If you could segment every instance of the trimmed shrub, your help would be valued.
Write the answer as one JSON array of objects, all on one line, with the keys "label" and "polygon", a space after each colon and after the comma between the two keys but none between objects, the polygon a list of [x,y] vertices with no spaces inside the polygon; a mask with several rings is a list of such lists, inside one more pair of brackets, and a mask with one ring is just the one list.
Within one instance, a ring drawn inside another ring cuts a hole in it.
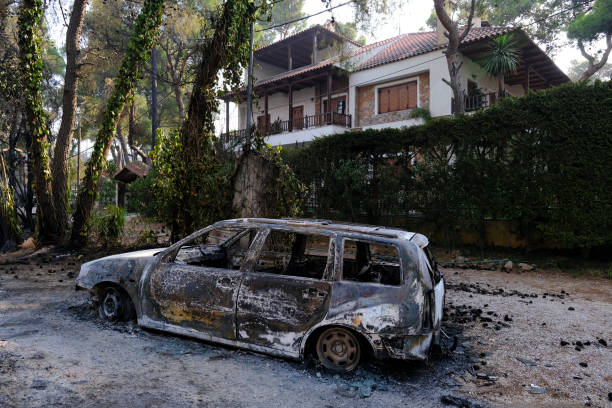
[{"label": "trimmed shrub", "polygon": [[316,207],[307,208],[311,215],[351,220],[358,214],[370,222],[377,222],[392,215],[417,213],[434,222],[441,228],[451,229],[458,220],[472,221],[483,235],[485,219],[517,220],[525,237],[538,230],[543,237],[574,248],[589,248],[594,246],[612,244],[612,96],[612,82],[590,84],[569,84],[528,94],[519,98],[509,98],[490,108],[456,118],[436,118],[423,125],[409,128],[349,132],[318,139],[304,147],[285,151],[285,158],[301,181],[315,188]]}]

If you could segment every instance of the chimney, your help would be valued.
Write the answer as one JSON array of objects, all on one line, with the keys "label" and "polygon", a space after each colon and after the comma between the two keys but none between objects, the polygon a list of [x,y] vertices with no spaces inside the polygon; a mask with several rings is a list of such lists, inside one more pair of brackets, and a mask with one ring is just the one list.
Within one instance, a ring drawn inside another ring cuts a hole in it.
[{"label": "chimney", "polygon": [[328,19],[324,24],[323,27],[328,30],[334,32],[335,32],[335,21],[333,20]]},{"label": "chimney", "polygon": [[473,28],[477,28],[482,27],[482,19],[481,17],[473,16],[472,21],[472,26]]},{"label": "chimney", "polygon": [[[448,44],[448,38],[443,34],[447,32],[442,24],[439,18],[437,18],[436,32],[437,34],[437,44],[439,45]],[[444,0],[444,8],[449,17],[452,17],[452,13],[456,6],[456,0]]]}]

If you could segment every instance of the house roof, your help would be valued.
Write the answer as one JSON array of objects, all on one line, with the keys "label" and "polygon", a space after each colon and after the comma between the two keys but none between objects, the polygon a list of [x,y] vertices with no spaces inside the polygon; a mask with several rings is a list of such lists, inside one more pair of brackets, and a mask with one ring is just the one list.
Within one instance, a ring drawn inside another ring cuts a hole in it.
[{"label": "house roof", "polygon": [[[265,87],[288,80],[297,78],[307,73],[311,74],[317,71],[324,72],[342,59],[354,57],[379,47],[383,48],[360,64],[354,71],[366,70],[379,66],[403,60],[423,54],[446,48],[446,44],[438,44],[436,31],[403,34],[358,48],[342,56],[337,56],[315,64],[303,66],[293,70],[281,73],[257,82],[255,87]],[[521,43],[522,53],[517,72],[509,77],[506,82],[510,84],[525,83],[528,73],[534,73],[530,82],[530,88],[536,89],[559,84],[570,80],[539,47],[520,29],[507,27],[499,27],[486,26],[482,27],[473,27],[460,45],[461,53],[473,59],[483,55],[485,50],[481,43],[504,33],[515,32]],[[285,41],[317,28],[338,35],[322,26],[315,26],[310,28],[285,39]],[[277,42],[267,47],[274,46]],[[229,95],[235,95],[232,91]]]},{"label": "house roof", "polygon": [[308,36],[314,32],[322,32],[337,40],[344,41],[348,42],[359,47],[363,46],[362,45],[348,38],[341,34],[336,32],[329,29],[324,26],[318,24],[291,35],[283,39],[270,44],[259,48],[254,52],[256,56],[265,52],[272,48],[283,47],[288,45],[296,40],[299,40],[303,38]]},{"label": "house roof", "polygon": [[116,173],[114,177],[116,180],[121,181],[125,183],[129,183],[133,181],[138,178],[146,177],[149,171],[150,167],[146,163],[139,161],[134,161],[129,163]]},{"label": "house roof", "polygon": [[[460,45],[460,52],[470,58],[475,59],[482,56],[486,51],[482,44],[482,42],[513,31],[521,46],[521,56],[518,67],[517,72],[509,77],[506,82],[512,84],[525,83],[528,71],[535,73],[530,81],[530,88],[543,88],[549,85],[556,85],[570,80],[554,63],[522,30],[517,28],[484,26],[486,27],[473,27]],[[364,70],[399,61],[419,55],[446,48],[446,44],[438,45],[437,40],[437,35],[435,31],[403,34],[390,39],[391,44],[364,62],[357,70]]]},{"label": "house roof", "polygon": [[[313,73],[317,71],[325,71],[334,64],[343,59],[354,57],[368,51],[383,45],[394,40],[395,37],[391,38],[360,47],[350,52],[345,55],[333,57],[315,64],[308,65],[278,74],[256,82],[255,87],[262,87],[284,81],[285,80],[296,78],[307,73]],[[232,96],[236,93],[231,92],[226,95]],[[240,91],[244,91],[243,87]]]},{"label": "house roof", "polygon": [[[377,66],[398,61],[440,49],[446,48],[446,44],[439,45],[437,42],[437,34],[435,31],[404,34],[394,37],[389,40],[392,44],[366,61],[360,66],[359,70],[369,69]],[[514,29],[503,27],[492,27],[473,27],[459,46],[463,46],[478,41],[495,37],[513,30]]]}]

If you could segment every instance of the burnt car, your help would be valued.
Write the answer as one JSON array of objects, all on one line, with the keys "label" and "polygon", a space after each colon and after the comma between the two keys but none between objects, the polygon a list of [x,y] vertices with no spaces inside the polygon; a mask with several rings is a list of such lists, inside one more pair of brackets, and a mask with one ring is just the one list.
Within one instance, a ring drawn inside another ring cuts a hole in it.
[{"label": "burnt car", "polygon": [[336,371],[349,371],[355,368],[363,355],[370,354],[377,358],[412,359],[427,359],[429,348],[439,340],[444,298],[444,283],[428,248],[428,239],[420,234],[397,229],[311,220],[253,218],[221,221],[196,232],[165,249],[146,250],[107,257],[82,264],[76,287],[89,290],[97,301],[100,317],[112,321],[128,319],[135,315],[140,326],[179,334],[274,355],[300,359],[309,351],[314,351],[324,366]]}]

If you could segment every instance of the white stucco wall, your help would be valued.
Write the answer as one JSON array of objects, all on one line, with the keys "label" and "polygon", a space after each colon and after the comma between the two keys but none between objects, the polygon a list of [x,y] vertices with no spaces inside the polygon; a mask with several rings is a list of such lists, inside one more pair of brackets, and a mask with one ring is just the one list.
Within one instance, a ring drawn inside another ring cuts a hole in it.
[{"label": "white stucco wall", "polygon": [[[467,57],[461,55],[461,59],[464,63],[461,70],[461,81],[464,90],[467,90],[467,84],[468,80],[475,81],[478,85],[485,93],[498,91],[498,82],[497,77],[491,77],[479,64]],[[524,88],[520,85],[509,86],[505,84],[505,88],[511,95],[516,97],[524,95]]]},{"label": "white stucco wall", "polygon": [[[281,67],[273,65],[254,59],[253,68],[254,77],[256,81],[260,81],[271,77],[278,74],[285,72],[285,69]],[[245,83],[247,79],[246,74],[246,70],[244,74],[245,76]]]}]

